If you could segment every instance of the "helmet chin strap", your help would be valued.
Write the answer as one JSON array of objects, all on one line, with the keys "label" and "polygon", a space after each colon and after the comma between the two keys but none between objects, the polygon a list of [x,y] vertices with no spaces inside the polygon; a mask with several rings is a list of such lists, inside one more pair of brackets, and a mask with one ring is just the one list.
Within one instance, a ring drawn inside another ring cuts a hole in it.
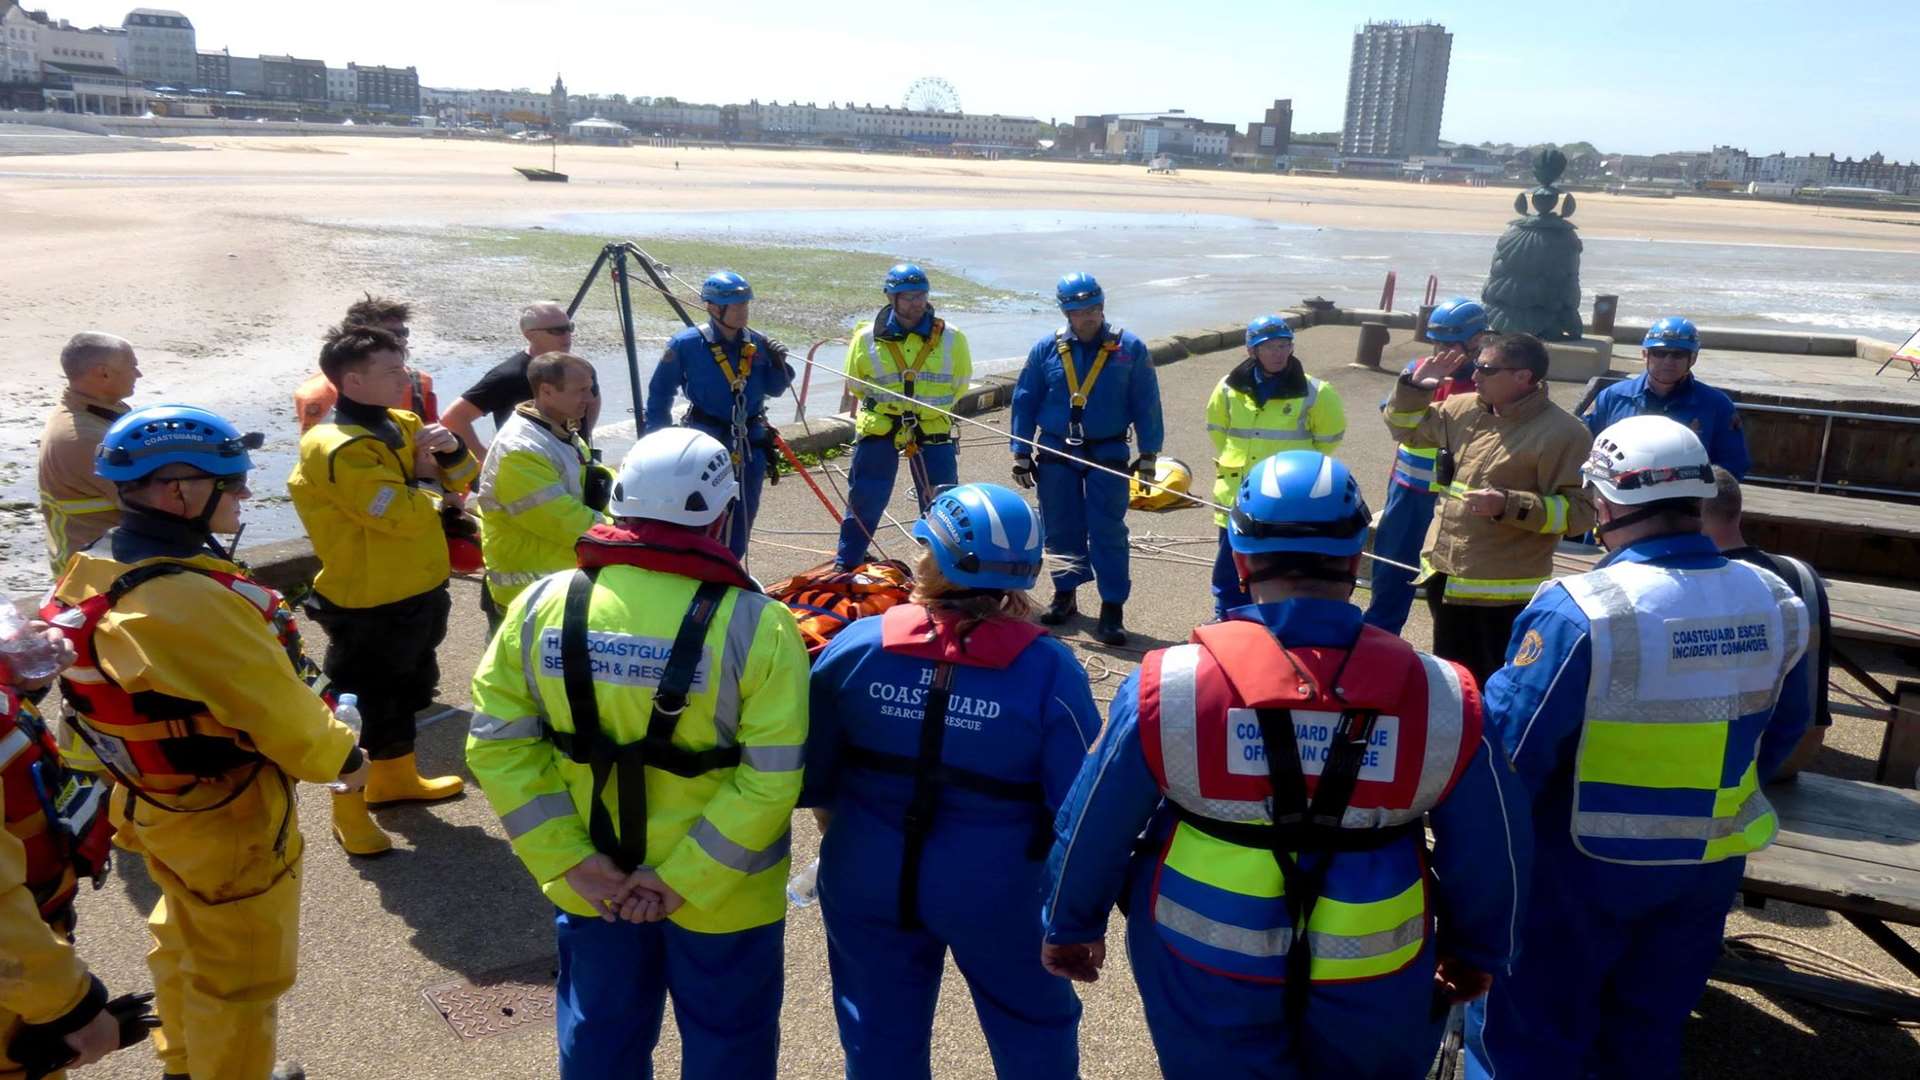
[{"label": "helmet chin strap", "polygon": [[218,509],[225,493],[225,478],[216,476],[213,487],[200,512],[191,519],[191,524],[204,534],[206,543],[224,560],[231,561],[231,555],[228,549],[215,538],[212,526],[212,520]]},{"label": "helmet chin strap", "polygon": [[1654,506],[1644,506],[1612,518],[1595,526],[1595,535],[1603,539],[1612,532],[1664,514],[1675,514],[1673,509]]}]

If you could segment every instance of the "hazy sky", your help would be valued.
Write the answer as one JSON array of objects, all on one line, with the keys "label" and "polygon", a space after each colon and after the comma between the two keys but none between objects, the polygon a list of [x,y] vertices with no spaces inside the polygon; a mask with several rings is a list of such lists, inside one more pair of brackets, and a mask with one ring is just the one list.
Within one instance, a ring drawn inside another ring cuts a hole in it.
[{"label": "hazy sky", "polygon": [[[1655,152],[1731,143],[1755,154],[1825,152],[1920,160],[1920,105],[1911,58],[1920,54],[1920,20],[1910,0],[1745,0],[1606,0],[1586,3],[1434,2],[1407,8],[1327,2],[1107,0],[1104,4],[990,0],[950,4],[746,0],[670,5],[630,0],[468,0],[458,3],[335,0],[319,5],[234,0],[178,0],[196,26],[200,49],[318,57],[337,67],[349,61],[417,66],[426,86],[547,88],[558,70],[573,91],[665,96],[711,103],[779,99],[899,104],[914,76],[940,75],[955,85],[965,109],[1068,120],[1073,114],[1182,108],[1203,118],[1245,125],[1278,96],[1294,100],[1296,131],[1335,130],[1341,124],[1352,33],[1368,17],[1442,21],[1455,36],[1442,136],[1455,141],[1590,141],[1609,151]],[[119,23],[133,3],[95,0],[28,0],[76,24]]]}]

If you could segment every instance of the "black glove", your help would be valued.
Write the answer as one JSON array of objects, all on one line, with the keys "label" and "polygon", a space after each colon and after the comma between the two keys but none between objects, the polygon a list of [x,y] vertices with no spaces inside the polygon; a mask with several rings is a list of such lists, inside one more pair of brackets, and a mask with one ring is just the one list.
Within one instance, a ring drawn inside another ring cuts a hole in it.
[{"label": "black glove", "polygon": [[773,357],[784,364],[788,358],[789,348],[776,339],[770,337],[766,338],[768,350]]},{"label": "black glove", "polygon": [[780,480],[782,457],[777,446],[770,440],[761,446],[761,451],[766,463],[766,477],[770,486],[777,486]]},{"label": "black glove", "polygon": [[582,501],[594,511],[604,513],[609,506],[614,482],[612,471],[596,463],[588,465],[584,471]]},{"label": "black glove", "polygon": [[478,523],[464,512],[461,506],[449,501],[443,503],[440,512],[444,534],[451,538],[459,538],[479,542],[480,535]]},{"label": "black glove", "polygon": [[1030,490],[1035,487],[1035,465],[1031,456],[1027,454],[1016,454],[1011,472],[1012,479],[1022,488]]},{"label": "black glove", "polygon": [[1142,484],[1151,484],[1155,480],[1157,465],[1157,455],[1142,453],[1130,464],[1129,469]]},{"label": "black glove", "polygon": [[66,1040],[67,1035],[84,1028],[102,1011],[111,1014],[119,1024],[119,1049],[125,1049],[143,1042],[160,1023],[151,1006],[153,995],[149,993],[128,994],[106,1001],[106,987],[95,977],[86,1000],[67,1015],[45,1025],[20,1025],[7,1048],[7,1055],[22,1066],[29,1080],[40,1080],[60,1070],[78,1057]]}]

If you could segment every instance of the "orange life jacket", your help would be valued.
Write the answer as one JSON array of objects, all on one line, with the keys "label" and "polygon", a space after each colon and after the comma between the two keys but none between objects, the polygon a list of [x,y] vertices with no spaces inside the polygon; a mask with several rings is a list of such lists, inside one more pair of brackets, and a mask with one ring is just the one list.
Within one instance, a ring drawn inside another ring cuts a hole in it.
[{"label": "orange life jacket", "polygon": [[[64,634],[76,651],[76,662],[61,675],[62,695],[75,709],[78,730],[90,748],[117,780],[139,795],[181,797],[205,780],[227,777],[244,768],[253,770],[217,807],[239,795],[266,761],[245,733],[217,722],[204,703],[153,691],[127,692],[100,667],[94,639],[101,621],[128,592],[153,578],[178,573],[196,573],[211,579],[251,603],[273,629],[296,672],[325,697],[323,678],[314,664],[305,657],[292,610],[279,593],[246,577],[175,562],[154,562],[124,572],[108,590],[72,606],[55,599],[42,608],[42,617]],[[162,809],[179,809],[156,802]]]},{"label": "orange life jacket", "polygon": [[783,602],[793,611],[810,656],[816,656],[842,628],[859,618],[883,612],[909,598],[912,582],[911,572],[905,564],[896,560],[882,560],[862,564],[847,571],[836,571],[828,562],[767,587],[767,594]]},{"label": "orange life jacket", "polygon": [[[294,392],[294,405],[297,419],[302,433],[325,420],[337,403],[339,393],[325,375],[317,373],[302,383]],[[408,372],[411,384],[410,409],[428,423],[436,423],[440,420],[432,376],[423,370],[409,367]]]}]

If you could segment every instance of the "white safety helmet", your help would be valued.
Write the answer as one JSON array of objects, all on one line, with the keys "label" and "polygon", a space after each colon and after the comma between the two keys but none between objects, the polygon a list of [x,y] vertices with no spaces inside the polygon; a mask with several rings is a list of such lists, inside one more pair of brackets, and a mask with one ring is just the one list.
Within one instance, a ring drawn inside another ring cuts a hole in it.
[{"label": "white safety helmet", "polygon": [[1595,438],[1589,458],[1580,470],[1586,483],[1610,504],[1635,505],[1669,499],[1714,497],[1717,492],[1710,461],[1701,440],[1685,426],[1665,416],[1645,415],[1626,418],[1607,427]]},{"label": "white safety helmet", "polygon": [[645,436],[629,450],[621,464],[612,493],[610,511],[618,517],[654,520],[698,528],[705,527],[719,518],[738,495],[739,487],[728,451],[718,440],[698,430],[673,426]]}]

